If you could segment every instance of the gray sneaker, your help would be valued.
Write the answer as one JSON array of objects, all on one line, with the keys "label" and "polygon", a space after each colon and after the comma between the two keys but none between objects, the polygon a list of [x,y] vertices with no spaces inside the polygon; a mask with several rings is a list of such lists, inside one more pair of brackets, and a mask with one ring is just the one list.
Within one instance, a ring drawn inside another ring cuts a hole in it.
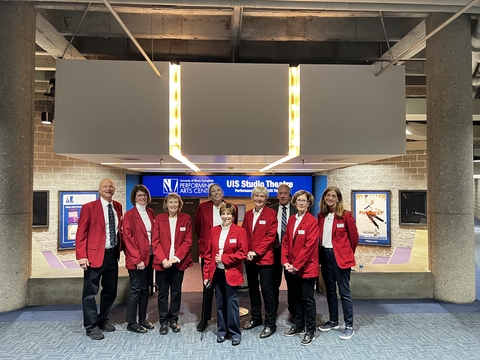
[{"label": "gray sneaker", "polygon": [[325,332],[329,331],[333,329],[337,329],[339,328],[339,324],[337,321],[336,323],[329,321],[328,321],[323,325],[319,326],[318,329],[320,331]]},{"label": "gray sneaker", "polygon": [[345,340],[347,340],[351,338],[355,333],[355,329],[352,327],[346,327],[340,336],[340,339]]}]

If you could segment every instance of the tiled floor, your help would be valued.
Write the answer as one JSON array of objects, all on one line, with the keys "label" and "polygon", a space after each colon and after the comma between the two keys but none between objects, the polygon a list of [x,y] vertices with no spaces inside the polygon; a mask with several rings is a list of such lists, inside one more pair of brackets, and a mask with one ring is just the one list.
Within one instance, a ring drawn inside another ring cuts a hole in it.
[{"label": "tiled floor", "polygon": [[[213,320],[203,337],[195,329],[201,304],[201,293],[191,291],[183,295],[180,318],[181,332],[176,334],[171,332],[163,337],[156,329],[145,334],[135,334],[126,330],[124,305],[113,307],[110,318],[117,328],[115,332],[106,334],[103,341],[92,341],[86,336],[82,327],[82,314],[80,306],[58,306],[32,307],[12,312],[0,314],[0,359],[162,359],[166,358],[215,359],[353,359],[480,359],[480,304],[478,300],[472,304],[460,305],[439,302],[435,300],[354,300],[356,335],[348,341],[339,340],[340,330],[324,333],[316,332],[317,339],[308,347],[300,346],[300,337],[283,337],[282,332],[289,328],[285,301],[286,293],[282,291],[277,333],[267,339],[259,339],[260,328],[243,332],[241,345],[233,348],[229,341],[218,345],[215,341],[216,327]],[[317,292],[317,325],[328,319],[325,297]],[[153,296],[149,304],[149,319],[157,322],[156,300]],[[476,225],[476,261],[480,265],[480,223]],[[248,293],[240,295],[240,305],[249,308]],[[477,265],[477,279],[480,271]],[[242,321],[248,321],[248,315]]]}]

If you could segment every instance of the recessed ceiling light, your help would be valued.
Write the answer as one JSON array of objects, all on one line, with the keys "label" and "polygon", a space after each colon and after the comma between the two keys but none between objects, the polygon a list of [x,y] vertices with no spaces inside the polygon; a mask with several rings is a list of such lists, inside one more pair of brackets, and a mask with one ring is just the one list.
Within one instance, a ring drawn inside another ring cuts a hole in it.
[{"label": "recessed ceiling light", "polygon": [[117,157],[115,158],[123,161],[136,161],[141,160],[140,158],[130,157]]}]

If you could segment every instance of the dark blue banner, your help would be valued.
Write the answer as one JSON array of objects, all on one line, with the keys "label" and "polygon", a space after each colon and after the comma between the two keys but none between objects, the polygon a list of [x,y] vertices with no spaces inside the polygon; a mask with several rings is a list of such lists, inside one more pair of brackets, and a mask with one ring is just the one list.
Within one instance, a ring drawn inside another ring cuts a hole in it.
[{"label": "dark blue banner", "polygon": [[287,184],[291,189],[292,194],[299,190],[305,190],[312,192],[312,176],[283,176],[279,175],[271,176],[226,176],[222,175],[202,176],[177,176],[171,175],[167,176],[151,175],[143,176],[143,183],[150,191],[152,197],[164,197],[173,191],[184,197],[208,197],[208,191],[209,187],[212,183],[216,183],[220,185],[224,192],[224,197],[251,197],[251,192],[255,186],[263,186],[268,189],[270,197],[275,197],[279,184]]}]

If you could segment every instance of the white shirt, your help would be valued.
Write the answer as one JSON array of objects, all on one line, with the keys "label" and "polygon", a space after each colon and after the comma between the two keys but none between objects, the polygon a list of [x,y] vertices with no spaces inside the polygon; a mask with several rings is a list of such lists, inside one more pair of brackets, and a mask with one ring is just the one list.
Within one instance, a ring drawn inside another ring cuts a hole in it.
[{"label": "white shirt", "polygon": [[277,229],[278,237],[281,244],[281,233],[282,221],[283,207],[287,207],[286,208],[287,224],[290,216],[290,203],[286,204],[288,205],[283,206],[279,204],[278,210],[277,213],[277,217],[278,225]]},{"label": "white shirt", "polygon": [[151,221],[146,210],[146,205],[143,205],[136,203],[136,207],[139,213],[144,224],[146,229],[149,242],[150,246],[151,244],[152,239],[151,234]]},{"label": "white shirt", "polygon": [[324,225],[322,240],[322,246],[326,248],[333,248],[332,239],[333,229],[334,215],[333,213],[329,213],[329,215],[325,218]]},{"label": "white shirt", "polygon": [[[117,213],[114,206],[113,201],[109,203],[104,199],[101,197],[100,199],[102,204],[104,216],[106,235],[106,239],[105,248],[108,249],[113,248],[110,244],[110,231],[109,227],[108,208],[108,204],[111,204],[115,220],[115,234],[118,234],[118,222],[119,224]],[[117,243],[117,239],[115,239],[115,243]]]},{"label": "white shirt", "polygon": [[221,205],[218,207],[216,207],[213,203],[213,212],[212,216],[213,222],[213,226],[221,225],[222,221],[220,214],[219,209]]},{"label": "white shirt", "polygon": [[[225,244],[230,228],[230,226],[226,227],[221,226],[221,232],[219,238],[219,244],[218,242],[219,248],[219,255],[222,255],[224,250]],[[222,262],[218,262],[220,263],[217,263],[217,268],[223,269],[225,268],[223,263]]]},{"label": "white shirt", "polygon": [[304,215],[305,215],[305,213],[301,215],[298,214],[298,212],[295,216],[296,219],[292,238],[293,238],[296,232],[296,230],[298,226],[302,220]]},{"label": "white shirt", "polygon": [[169,255],[169,259],[171,259],[175,254],[174,243],[175,245],[175,233],[177,221],[177,217],[169,217],[170,230],[171,238],[171,243]]},{"label": "white shirt", "polygon": [[255,228],[256,223],[264,207],[263,206],[260,210],[256,211],[255,208],[251,211],[253,211],[253,216],[252,229],[252,233]]}]

